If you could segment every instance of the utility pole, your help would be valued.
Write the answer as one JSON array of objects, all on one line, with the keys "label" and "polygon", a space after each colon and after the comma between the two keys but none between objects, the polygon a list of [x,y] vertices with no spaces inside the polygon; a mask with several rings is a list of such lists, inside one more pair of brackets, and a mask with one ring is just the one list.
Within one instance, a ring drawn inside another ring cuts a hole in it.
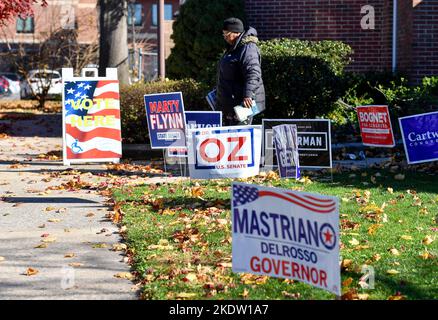
[{"label": "utility pole", "polygon": [[164,42],[164,0],[158,0],[158,60],[159,78],[162,80],[166,79],[165,78],[165,63]]}]

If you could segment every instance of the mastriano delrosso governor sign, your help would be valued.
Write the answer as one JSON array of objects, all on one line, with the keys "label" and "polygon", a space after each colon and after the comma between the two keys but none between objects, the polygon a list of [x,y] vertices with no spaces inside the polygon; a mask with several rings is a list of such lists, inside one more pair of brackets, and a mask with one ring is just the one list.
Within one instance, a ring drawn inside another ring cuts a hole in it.
[{"label": "mastriano delrosso governor sign", "polygon": [[315,194],[291,191],[286,189],[264,187],[256,185],[237,183],[232,183],[232,251],[233,271],[298,280],[333,293],[340,296],[339,235],[339,206],[337,198]]}]

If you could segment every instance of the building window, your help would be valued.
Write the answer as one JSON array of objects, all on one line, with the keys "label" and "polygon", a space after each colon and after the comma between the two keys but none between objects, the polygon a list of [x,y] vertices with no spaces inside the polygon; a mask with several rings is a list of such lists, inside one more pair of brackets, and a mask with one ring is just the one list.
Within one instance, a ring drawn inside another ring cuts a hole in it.
[{"label": "building window", "polygon": [[34,18],[32,17],[28,17],[24,19],[22,18],[17,18],[16,25],[16,32],[19,33],[34,33]]},{"label": "building window", "polygon": [[[173,20],[173,9],[172,4],[165,4],[164,9],[164,19],[167,20]],[[157,26],[158,24],[158,9],[157,4],[153,4],[152,7],[152,26]]]},{"label": "building window", "polygon": [[[135,26],[141,26],[143,22],[142,19],[142,15],[143,5],[141,4],[136,4],[138,3],[134,4],[129,4],[128,7],[128,25],[131,26],[132,26],[133,21]],[[131,20],[134,19],[134,21]]]}]

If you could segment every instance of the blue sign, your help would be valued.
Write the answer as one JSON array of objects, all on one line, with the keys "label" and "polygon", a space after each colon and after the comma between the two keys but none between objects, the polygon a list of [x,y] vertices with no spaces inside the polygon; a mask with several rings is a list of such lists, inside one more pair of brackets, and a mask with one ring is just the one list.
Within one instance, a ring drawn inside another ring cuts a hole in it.
[{"label": "blue sign", "polygon": [[[185,111],[186,125],[187,129],[197,129],[217,127],[222,127],[222,112],[218,111]],[[187,157],[187,148],[173,148],[168,150],[168,157]]]},{"label": "blue sign", "polygon": [[274,143],[276,151],[276,157],[281,178],[293,178],[298,179],[300,176],[299,157],[298,152],[297,126],[290,124],[285,124],[273,127],[273,135]]},{"label": "blue sign", "polygon": [[150,94],[144,96],[145,106],[151,146],[152,149],[160,149],[180,147],[186,147],[185,126],[185,119],[183,99],[181,92],[170,93]]},{"label": "blue sign", "polygon": [[399,121],[408,164],[412,164],[435,161],[438,160],[438,112],[430,112],[432,113],[427,113],[399,118]]},{"label": "blue sign", "polygon": [[222,112],[218,111],[185,111],[186,119],[186,124],[188,129],[196,129],[216,127],[222,127]]}]

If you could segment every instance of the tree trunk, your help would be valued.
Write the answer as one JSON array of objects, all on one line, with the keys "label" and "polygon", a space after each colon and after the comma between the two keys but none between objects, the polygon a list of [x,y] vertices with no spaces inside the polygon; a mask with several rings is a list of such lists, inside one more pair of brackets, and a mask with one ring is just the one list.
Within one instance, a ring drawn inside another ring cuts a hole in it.
[{"label": "tree trunk", "polygon": [[118,70],[118,77],[121,84],[129,84],[128,46],[127,37],[127,0],[100,0],[100,47],[99,70],[99,76],[105,76],[105,68],[110,67],[116,67]]}]

